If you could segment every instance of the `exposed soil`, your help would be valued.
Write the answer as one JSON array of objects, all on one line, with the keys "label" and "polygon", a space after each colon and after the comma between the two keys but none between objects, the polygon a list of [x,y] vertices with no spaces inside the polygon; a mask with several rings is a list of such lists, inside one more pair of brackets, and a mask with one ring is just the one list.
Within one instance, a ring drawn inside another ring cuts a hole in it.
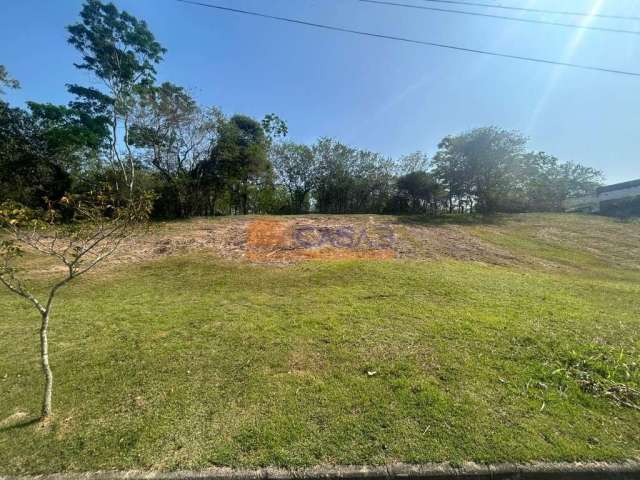
[{"label": "exposed soil", "polygon": [[221,258],[256,263],[273,263],[287,264],[306,260],[420,258],[448,258],[498,264],[526,263],[526,261],[508,251],[487,243],[465,231],[464,227],[453,225],[439,226],[403,225],[391,217],[343,216],[306,216],[302,217],[261,217],[209,219],[198,219],[186,222],[169,223],[156,226],[150,231],[128,241],[117,256],[120,261],[133,261],[161,257],[181,252],[194,251],[208,251]]},{"label": "exposed soil", "polygon": [[248,260],[256,262],[289,262],[310,259],[343,259],[366,258],[374,259],[394,258],[397,254],[393,247],[396,243],[393,229],[389,226],[372,223],[333,223],[326,220],[302,219],[284,221],[280,220],[255,220],[248,225],[248,234],[245,249],[245,255]]},{"label": "exposed soil", "polygon": [[[309,260],[377,259],[449,259],[478,262],[495,265],[525,265],[557,270],[579,265],[571,258],[582,255],[580,262],[590,261],[621,266],[632,269],[640,269],[640,229],[633,225],[579,217],[505,217],[501,222],[481,224],[457,224],[415,223],[403,217],[355,215],[305,215],[307,216],[201,218],[178,222],[154,223],[149,229],[126,240],[109,263],[114,264],[137,262],[191,252],[205,252],[226,260],[253,263],[283,265]],[[34,260],[33,267],[40,272],[62,270],[63,266],[46,259]],[[537,252],[536,248],[551,249],[551,253]],[[504,244],[515,243],[513,248]]]}]

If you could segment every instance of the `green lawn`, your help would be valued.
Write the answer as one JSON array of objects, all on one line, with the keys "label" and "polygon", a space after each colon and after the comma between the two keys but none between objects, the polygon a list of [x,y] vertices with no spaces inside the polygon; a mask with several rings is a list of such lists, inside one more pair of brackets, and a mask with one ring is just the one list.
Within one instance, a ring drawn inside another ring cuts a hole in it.
[{"label": "green lawn", "polygon": [[[42,386],[37,353],[38,318],[33,306],[0,290],[0,420],[13,416],[0,424],[0,474],[142,468],[155,469],[195,469],[215,465],[235,466],[412,463],[439,461],[615,460],[640,457],[640,411],[632,407],[640,402],[640,274],[633,240],[624,255],[625,231],[637,237],[640,226],[578,216],[525,216],[510,218],[506,224],[470,224],[462,227],[487,242],[557,264],[553,267],[531,265],[495,266],[478,262],[418,260],[309,262],[284,267],[225,262],[203,253],[179,255],[100,272],[64,289],[54,310],[51,328],[51,360],[54,373],[54,420],[49,426],[14,420],[38,413]],[[545,222],[557,230],[555,235],[534,235]],[[612,246],[607,254],[593,246],[608,240]],[[592,242],[583,250],[577,242]]]}]

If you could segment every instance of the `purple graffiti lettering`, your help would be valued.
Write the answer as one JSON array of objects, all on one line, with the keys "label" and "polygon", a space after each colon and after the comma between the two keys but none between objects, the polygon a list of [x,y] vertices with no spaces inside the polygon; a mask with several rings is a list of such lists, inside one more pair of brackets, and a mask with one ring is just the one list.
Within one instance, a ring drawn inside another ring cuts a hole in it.
[{"label": "purple graffiti lettering", "polygon": [[304,248],[310,248],[314,247],[318,245],[318,240],[314,238],[317,234],[316,228],[312,226],[302,226],[296,228],[294,233],[294,237],[297,245]]},{"label": "purple graffiti lettering", "polygon": [[356,248],[361,247],[375,249],[384,249],[391,248],[395,243],[395,236],[391,227],[386,227],[378,228],[375,236],[378,240],[370,237],[365,227],[361,228],[357,235],[353,226],[337,227],[334,228],[330,227],[298,226],[294,231],[294,240],[297,246],[303,248],[317,248],[329,244],[336,248]]},{"label": "purple graffiti lettering", "polygon": [[364,245],[368,246],[366,247],[371,247],[371,241],[369,237],[365,228],[362,228],[362,229],[359,236],[356,241],[354,246],[357,247]]},{"label": "purple graffiti lettering", "polygon": [[378,242],[378,248],[386,249],[391,248],[396,242],[395,235],[392,228],[389,226],[385,227],[382,227],[383,232],[380,236],[380,242]]},{"label": "purple graffiti lettering", "polygon": [[318,230],[320,234],[321,238],[320,243],[316,246],[322,246],[326,244],[331,244],[332,242],[332,235],[333,233],[331,228],[327,227],[319,227]]},{"label": "purple graffiti lettering", "polygon": [[353,227],[338,227],[333,234],[332,241],[332,245],[337,248],[354,248],[354,234]]}]

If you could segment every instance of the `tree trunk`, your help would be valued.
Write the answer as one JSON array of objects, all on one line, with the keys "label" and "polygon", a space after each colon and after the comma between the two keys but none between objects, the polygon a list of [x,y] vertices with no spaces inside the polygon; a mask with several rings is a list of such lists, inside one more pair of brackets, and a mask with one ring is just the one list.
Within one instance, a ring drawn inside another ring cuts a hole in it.
[{"label": "tree trunk", "polygon": [[212,216],[216,217],[216,206],[218,194],[216,190],[213,195],[209,197],[210,205],[210,209]]},{"label": "tree trunk", "polygon": [[245,181],[242,188],[241,199],[241,204],[243,216],[248,214],[248,188]]},{"label": "tree trunk", "polygon": [[48,345],[48,335],[49,311],[42,314],[42,322],[40,332],[41,360],[42,367],[45,380],[45,385],[41,418],[44,419],[49,417],[52,412],[52,395],[53,375],[49,364]]}]

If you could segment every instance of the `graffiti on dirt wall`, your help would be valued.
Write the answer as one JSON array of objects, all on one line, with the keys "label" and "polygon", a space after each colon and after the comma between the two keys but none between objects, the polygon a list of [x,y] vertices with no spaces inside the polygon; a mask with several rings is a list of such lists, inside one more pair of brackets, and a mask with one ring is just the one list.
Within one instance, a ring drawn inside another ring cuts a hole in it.
[{"label": "graffiti on dirt wall", "polygon": [[296,226],[293,231],[293,237],[296,246],[302,248],[321,248],[327,246],[331,246],[335,248],[356,249],[387,249],[392,248],[395,243],[395,237],[393,231],[390,226],[382,227],[378,227],[374,235],[370,235],[367,231],[366,227],[361,226],[357,228],[352,226],[327,227],[323,226],[310,226]]},{"label": "graffiti on dirt wall", "polygon": [[306,259],[393,258],[395,254],[396,237],[390,225],[329,225],[325,222],[301,223],[267,219],[252,221],[248,226],[246,257],[254,261],[292,261]]}]

